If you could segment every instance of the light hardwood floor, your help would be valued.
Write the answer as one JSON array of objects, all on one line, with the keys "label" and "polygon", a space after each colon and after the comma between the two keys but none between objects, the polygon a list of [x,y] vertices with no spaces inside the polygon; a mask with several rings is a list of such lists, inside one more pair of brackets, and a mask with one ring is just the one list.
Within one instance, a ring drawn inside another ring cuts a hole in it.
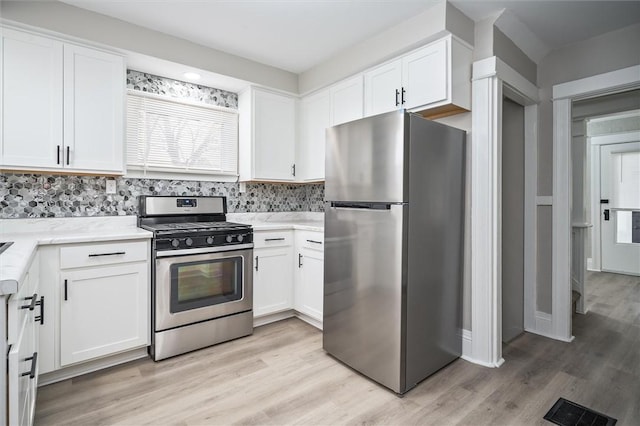
[{"label": "light hardwood floor", "polygon": [[191,424],[213,425],[232,424],[298,424],[321,425],[352,424],[431,425],[463,424],[468,425],[526,425],[549,424],[541,418],[560,396],[617,418],[619,425],[640,425],[640,280],[636,277],[590,272],[587,287],[587,315],[574,315],[574,343],[565,343],[526,333],[504,347],[503,353],[506,363],[499,369],[487,369],[459,359],[429,378],[401,398],[351,370],[324,353],[321,347],[321,332],[297,319],[291,319],[257,328],[252,336],[156,363],[149,358],[40,388],[37,401],[36,424],[94,425]]}]

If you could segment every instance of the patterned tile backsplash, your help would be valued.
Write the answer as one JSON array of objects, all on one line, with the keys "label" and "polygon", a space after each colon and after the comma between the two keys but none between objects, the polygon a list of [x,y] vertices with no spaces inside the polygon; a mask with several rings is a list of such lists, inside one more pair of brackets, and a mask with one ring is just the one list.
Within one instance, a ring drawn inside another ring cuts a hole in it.
[{"label": "patterned tile backsplash", "polygon": [[162,77],[133,70],[127,70],[127,88],[145,92],[169,96],[176,98],[198,101],[218,106],[226,107],[234,109],[238,109],[238,94],[219,89],[203,86]]},{"label": "patterned tile backsplash", "polygon": [[[239,193],[239,183],[228,183],[204,181],[116,178],[116,194],[105,194],[107,177],[91,176],[75,176],[1,173],[0,178],[0,219],[53,217],[135,215],[138,213],[138,195],[197,195],[201,196],[222,195],[227,197],[228,209],[230,213],[323,211],[324,184],[302,185],[254,183],[246,185],[246,192]],[[200,101],[219,106],[238,109],[238,97],[236,93],[166,78],[132,70],[127,70],[127,88],[184,99]]]},{"label": "patterned tile backsplash", "polygon": [[227,197],[228,211],[233,213],[301,211],[323,212],[324,184],[301,185],[285,184],[250,183],[246,184],[246,192],[240,193],[238,183],[150,179],[116,178],[116,194],[105,194],[107,177],[94,176],[74,176],[2,173],[0,177],[0,218],[28,218],[51,217],[136,215],[138,212],[138,195],[165,195],[196,196],[223,195]]}]

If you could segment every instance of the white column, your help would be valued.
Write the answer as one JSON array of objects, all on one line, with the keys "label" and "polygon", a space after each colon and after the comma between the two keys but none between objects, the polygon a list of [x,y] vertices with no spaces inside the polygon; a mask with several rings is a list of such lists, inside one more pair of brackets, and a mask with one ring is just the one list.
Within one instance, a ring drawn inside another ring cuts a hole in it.
[{"label": "white column", "polygon": [[487,366],[496,367],[503,363],[501,352],[501,188],[501,137],[502,83],[494,73],[487,76],[482,76],[472,82],[472,112],[473,130],[471,144],[471,226],[472,326],[472,361]]},{"label": "white column", "polygon": [[571,137],[571,100],[566,98],[553,101],[554,119],[553,123],[554,139],[553,180],[552,243],[553,250],[552,257],[552,321],[553,337],[565,341],[571,341],[571,279],[570,275],[571,253],[571,153],[570,145]]}]

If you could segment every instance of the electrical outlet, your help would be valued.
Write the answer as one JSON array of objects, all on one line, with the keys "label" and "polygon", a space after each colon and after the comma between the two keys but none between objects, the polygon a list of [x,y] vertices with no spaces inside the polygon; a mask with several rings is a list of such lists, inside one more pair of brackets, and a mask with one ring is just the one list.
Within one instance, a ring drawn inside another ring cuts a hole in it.
[{"label": "electrical outlet", "polygon": [[116,181],[111,179],[107,180],[106,181],[106,193],[109,194],[115,194],[116,192]]},{"label": "electrical outlet", "polygon": [[239,185],[239,193],[245,193],[246,191],[246,182],[240,182]]}]

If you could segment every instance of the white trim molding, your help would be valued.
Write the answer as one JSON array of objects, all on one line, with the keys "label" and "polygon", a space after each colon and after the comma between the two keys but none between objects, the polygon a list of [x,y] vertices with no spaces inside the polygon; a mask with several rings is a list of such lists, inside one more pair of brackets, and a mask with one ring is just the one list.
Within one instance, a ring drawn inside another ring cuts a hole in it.
[{"label": "white trim molding", "polygon": [[[502,167],[502,109],[503,95],[525,106],[525,198],[526,206],[535,205],[537,162],[537,115],[538,89],[497,57],[492,57],[474,63],[472,85],[472,119],[473,125],[471,155],[471,282],[472,286],[471,299],[473,337],[470,342],[470,351],[464,353],[466,360],[489,367],[498,367],[505,361],[502,357],[502,311],[501,307],[502,239],[502,189],[501,185]],[[534,212],[525,216],[525,253],[525,265],[536,265],[535,254],[536,217]],[[526,267],[525,272],[525,306],[527,321],[533,322],[535,306],[535,267]]]},{"label": "white trim molding", "polygon": [[552,237],[552,307],[551,320],[552,324],[550,337],[565,341],[571,341],[571,280],[570,276],[571,260],[571,141],[571,110],[573,101],[640,87],[640,65],[638,65],[553,86],[553,198],[552,221],[553,232]]}]

